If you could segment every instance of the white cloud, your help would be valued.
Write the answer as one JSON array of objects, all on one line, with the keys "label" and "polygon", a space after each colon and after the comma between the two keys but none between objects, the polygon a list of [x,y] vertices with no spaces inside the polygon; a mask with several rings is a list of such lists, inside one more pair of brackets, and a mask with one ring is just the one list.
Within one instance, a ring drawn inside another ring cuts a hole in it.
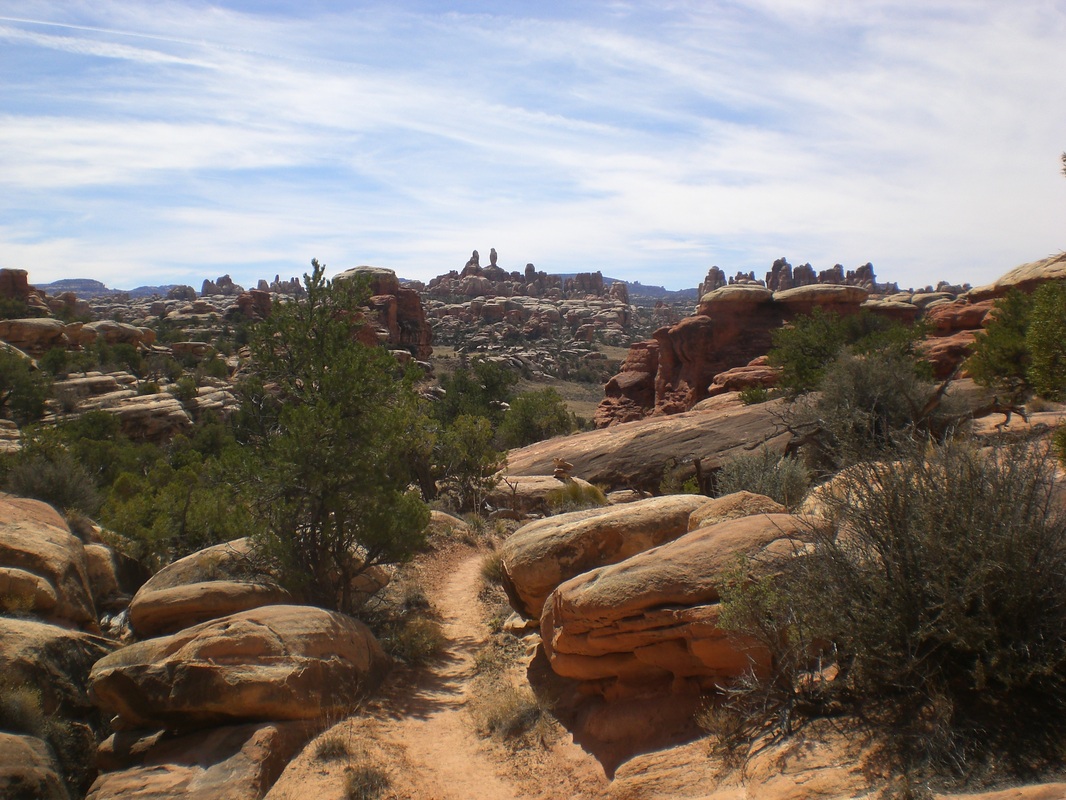
[{"label": "white cloud", "polygon": [[8,3],[41,24],[3,19],[0,69],[19,78],[0,111],[0,212],[17,223],[0,236],[0,266],[32,265],[34,281],[104,270],[121,286],[148,273],[208,277],[230,271],[238,282],[303,270],[313,254],[338,268],[371,261],[421,279],[462,265],[471,248],[496,247],[509,268],[531,261],[554,272],[588,269],[675,286],[696,285],[711,264],[761,273],[780,254],[821,267],[873,260],[881,277],[917,285],[946,278],[981,282],[1060,247],[1066,183],[1058,173],[1066,110],[1066,55],[1060,47],[1066,13],[1050,5],[928,4],[917,13],[911,3],[843,4],[819,0],[751,0],[746,3],[617,3],[592,17],[562,19],[365,9],[327,15],[267,16],[193,4]]}]

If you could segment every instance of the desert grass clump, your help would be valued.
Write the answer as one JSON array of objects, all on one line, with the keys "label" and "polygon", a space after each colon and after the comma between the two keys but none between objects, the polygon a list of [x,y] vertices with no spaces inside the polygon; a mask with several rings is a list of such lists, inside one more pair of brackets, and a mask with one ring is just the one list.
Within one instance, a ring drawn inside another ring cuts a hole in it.
[{"label": "desert grass clump", "polygon": [[501,677],[490,692],[481,693],[474,704],[473,711],[478,730],[484,735],[506,740],[514,739],[533,730],[545,718],[546,710],[530,689],[504,685]]},{"label": "desert grass clump", "polygon": [[419,615],[413,615],[394,622],[382,637],[382,645],[390,655],[412,666],[422,666],[440,657],[447,644],[447,639],[440,624],[435,620]]},{"label": "desert grass clump", "polygon": [[347,742],[341,737],[337,735],[332,735],[319,741],[315,748],[315,757],[321,761],[337,761],[347,759],[351,754]]},{"label": "desert grass clump", "polygon": [[377,800],[382,797],[391,785],[391,780],[387,772],[375,766],[366,764],[355,764],[347,774],[345,789],[345,800]]},{"label": "desert grass clump", "polygon": [[764,447],[754,453],[740,456],[726,463],[717,474],[717,495],[722,496],[740,491],[748,491],[769,497],[790,509],[797,507],[806,494],[811,478],[809,471],[797,458],[779,456],[768,448]]},{"label": "desert grass clump", "polygon": [[607,500],[602,490],[593,485],[581,483],[572,480],[564,481],[562,486],[549,492],[546,498],[546,503],[554,514],[600,507],[607,505]]},{"label": "desert grass clump", "polygon": [[504,574],[504,569],[502,559],[502,554],[498,551],[494,550],[485,556],[482,561],[480,569],[480,574],[483,581],[486,586],[498,586],[502,585]]}]

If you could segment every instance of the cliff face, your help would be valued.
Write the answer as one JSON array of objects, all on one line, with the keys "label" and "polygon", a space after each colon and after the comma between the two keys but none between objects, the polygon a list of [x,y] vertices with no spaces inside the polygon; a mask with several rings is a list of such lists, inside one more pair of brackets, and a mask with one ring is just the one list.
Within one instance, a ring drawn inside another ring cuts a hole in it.
[{"label": "cliff face", "polygon": [[815,285],[775,293],[763,286],[733,283],[703,295],[696,315],[656,331],[652,342],[644,342],[633,345],[620,373],[612,378],[605,387],[605,396],[596,413],[595,422],[600,427],[641,418],[650,414],[671,414],[686,411],[708,396],[715,375],[744,366],[772,349],[772,333],[788,321],[819,306],[840,314],[856,314],[868,296],[860,287]]}]

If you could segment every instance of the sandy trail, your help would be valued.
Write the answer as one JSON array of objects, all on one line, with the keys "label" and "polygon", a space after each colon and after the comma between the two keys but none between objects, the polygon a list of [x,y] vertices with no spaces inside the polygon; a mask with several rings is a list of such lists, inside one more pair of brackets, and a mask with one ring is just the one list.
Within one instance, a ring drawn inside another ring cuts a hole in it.
[{"label": "sandy trail", "polygon": [[419,796],[431,800],[511,800],[519,796],[517,788],[498,775],[496,763],[486,756],[483,746],[472,730],[465,707],[470,691],[470,681],[475,674],[474,653],[486,640],[488,632],[480,619],[480,606],[476,597],[480,581],[481,554],[476,553],[463,560],[434,595],[433,603],[441,617],[442,628],[448,643],[442,658],[431,666],[428,674],[406,697],[386,696],[370,707],[371,715],[388,722],[378,731],[384,742],[402,746],[406,752],[406,765],[412,774],[403,776],[421,788]]},{"label": "sandy trail", "polygon": [[334,726],[326,735],[347,741],[354,756],[352,762],[326,762],[316,758],[314,742],[291,763],[268,794],[266,800],[343,800],[345,775],[359,759],[387,770],[391,785],[383,798],[417,798],[421,800],[515,800],[528,796],[509,776],[509,764],[476,736],[466,707],[475,670],[474,653],[486,642],[489,632],[480,619],[481,605],[477,596],[481,584],[480,569],[484,553],[465,551],[447,559],[434,570],[439,579],[427,581],[426,591],[439,616],[447,644],[441,658],[419,671],[413,681],[408,677],[393,681],[357,715]]}]

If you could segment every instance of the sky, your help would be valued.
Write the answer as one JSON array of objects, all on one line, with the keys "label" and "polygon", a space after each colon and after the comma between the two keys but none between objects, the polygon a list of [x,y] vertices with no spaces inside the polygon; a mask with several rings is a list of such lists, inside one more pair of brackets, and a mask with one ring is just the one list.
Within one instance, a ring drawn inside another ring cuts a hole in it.
[{"label": "sky", "polygon": [[735,0],[430,2],[226,1],[0,0],[0,267],[27,269],[31,284],[76,277],[94,278],[116,288],[201,281],[227,274],[243,285],[304,274],[315,257],[333,274],[364,263],[423,281],[464,265],[475,247],[485,265],[492,247],[507,270],[584,271],[676,289],[697,286],[712,265],[762,276],[779,256],[820,269],[873,263],[879,279],[917,288],[940,280],[986,284],[1016,266],[1066,249],[1066,181],[1060,160],[1066,136],[1066,0]]}]

